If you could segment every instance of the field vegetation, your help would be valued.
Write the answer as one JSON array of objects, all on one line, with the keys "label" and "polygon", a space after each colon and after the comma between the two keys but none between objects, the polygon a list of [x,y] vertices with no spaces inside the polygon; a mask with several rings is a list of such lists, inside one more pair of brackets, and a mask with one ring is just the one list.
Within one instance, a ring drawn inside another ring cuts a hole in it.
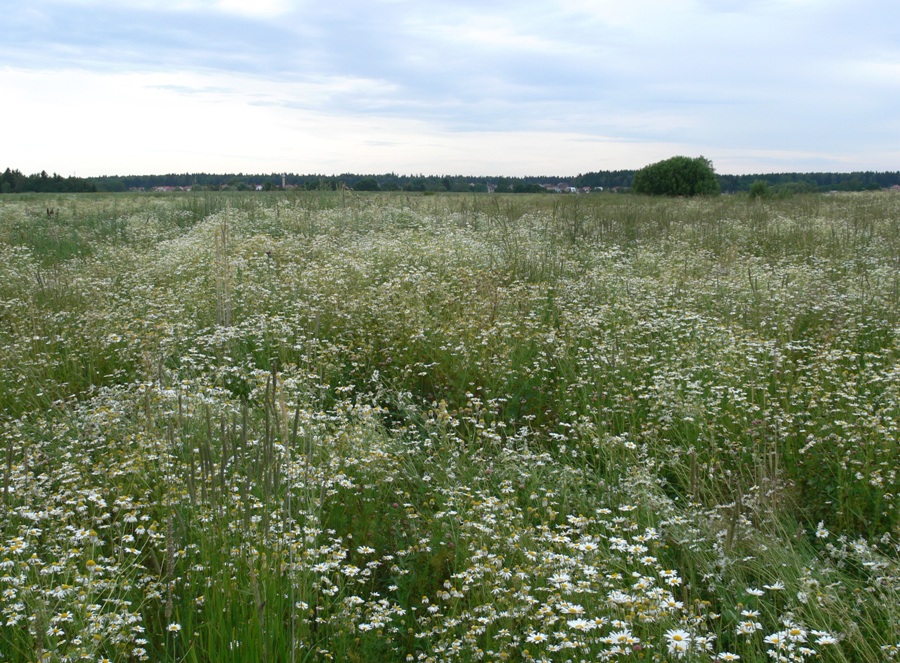
[{"label": "field vegetation", "polygon": [[289,191],[250,193],[28,195],[0,199],[0,661],[733,661],[885,661],[900,653],[900,478],[897,473],[900,444],[900,195],[887,193],[659,200],[634,196],[424,195]]}]

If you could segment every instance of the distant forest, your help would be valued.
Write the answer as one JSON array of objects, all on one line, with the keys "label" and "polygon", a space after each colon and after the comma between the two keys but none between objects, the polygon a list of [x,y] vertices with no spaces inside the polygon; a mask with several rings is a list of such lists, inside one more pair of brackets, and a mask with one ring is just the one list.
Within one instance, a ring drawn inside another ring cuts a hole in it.
[{"label": "distant forest", "polygon": [[[280,189],[283,182],[286,187],[313,190],[333,190],[345,187],[361,191],[466,192],[531,193],[548,191],[551,187],[617,191],[627,190],[631,185],[636,170],[598,171],[572,176],[491,177],[407,175],[391,173],[378,175],[342,174],[337,176],[286,174],[221,174],[193,173],[154,175],[107,176],[91,178],[67,177],[44,172],[27,176],[18,171],[7,168],[0,176],[0,193],[50,192],[57,193],[151,191],[161,188],[176,188],[198,190],[253,190],[260,187],[266,190]],[[723,193],[747,192],[755,182],[765,182],[772,193],[798,193],[875,190],[900,185],[900,171],[890,172],[790,173],[740,175],[717,175]]]},{"label": "distant forest", "polygon": [[26,176],[19,171],[7,168],[0,176],[0,193],[23,193],[27,192],[68,193],[97,192],[98,188],[94,182],[87,179],[75,177],[63,177],[57,174],[49,175],[44,170],[40,173]]},{"label": "distant forest", "polygon": [[[436,175],[400,175],[393,173],[370,175],[347,173],[335,175],[280,173],[264,174],[221,174],[191,173],[143,176],[109,176],[92,179],[100,191],[152,190],[161,187],[177,187],[207,190],[249,190],[260,186],[264,189],[278,189],[282,186],[311,190],[334,190],[344,187],[362,191],[457,192],[474,192],[529,193],[546,191],[544,185],[555,185],[563,184],[574,187],[628,188],[635,171],[624,170],[573,176],[487,177]],[[585,178],[590,178],[591,182],[581,182]]]}]

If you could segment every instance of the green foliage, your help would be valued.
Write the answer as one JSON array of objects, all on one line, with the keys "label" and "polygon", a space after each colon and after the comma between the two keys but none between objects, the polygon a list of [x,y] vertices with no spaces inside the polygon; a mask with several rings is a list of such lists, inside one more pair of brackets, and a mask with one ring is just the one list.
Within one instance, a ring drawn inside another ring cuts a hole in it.
[{"label": "green foliage", "polygon": [[780,197],[787,197],[799,194],[808,194],[817,193],[819,190],[815,183],[810,181],[801,180],[782,183],[776,185],[772,188],[772,192]]},{"label": "green foliage", "polygon": [[635,193],[652,195],[681,196],[710,195],[719,194],[720,188],[711,162],[703,157],[692,158],[681,156],[677,156],[647,166],[636,172],[632,187]]},{"label": "green foliage", "polygon": [[[88,660],[220,661],[612,660],[622,653],[657,661],[771,660],[855,662],[888,660],[899,640],[900,548],[898,412],[900,197],[878,193],[791,197],[748,206],[745,197],[650,199],[634,196],[357,195],[297,190],[269,194],[226,192],[180,195],[23,196],[2,201],[0,242],[0,651],[5,661]],[[684,658],[670,644],[676,631],[691,639]]]},{"label": "green foliage", "polygon": [[223,187],[224,190],[246,191],[251,188],[248,182],[242,177],[232,177]]},{"label": "green foliage", "polygon": [[544,193],[545,189],[538,184],[530,183],[518,182],[512,185],[512,193]]},{"label": "green foliage", "polygon": [[70,193],[97,192],[97,187],[88,180],[72,176],[65,178],[57,174],[49,175],[46,171],[28,176],[23,175],[20,171],[7,168],[0,176],[0,193],[23,193],[27,192],[46,193]]},{"label": "green foliage", "polygon": [[[157,187],[175,187],[217,191],[237,177],[252,185],[272,181],[278,189],[282,180],[282,173],[246,175],[199,173],[172,173],[161,175],[102,176],[86,180],[37,174],[27,177],[16,171],[8,169],[0,178],[0,193],[49,191],[60,192],[152,190]],[[561,181],[569,181],[575,186],[614,191],[627,190],[632,184],[636,171],[630,170],[586,172],[575,177],[552,175],[536,177],[508,178],[477,176],[435,176],[389,173],[374,175],[342,173],[338,179],[354,189],[357,181],[371,177],[375,179],[383,191],[412,190],[425,191],[484,192],[489,184],[499,184],[501,192],[529,190],[534,184],[555,184]],[[722,191],[731,192],[748,191],[756,180],[765,179],[775,196],[822,191],[876,190],[900,184],[900,171],[867,172],[770,173],[763,175],[716,175]],[[320,181],[332,182],[334,176],[286,173],[283,178],[289,188],[320,189]]]},{"label": "green foliage", "polygon": [[339,182],[334,178],[329,178],[324,177],[320,178],[309,179],[304,183],[303,188],[308,191],[336,191],[339,187]]},{"label": "green foliage", "polygon": [[353,185],[353,189],[357,191],[378,191],[380,187],[375,179],[370,177],[361,179]]},{"label": "green foliage", "polygon": [[756,180],[751,186],[749,192],[750,198],[765,198],[769,196],[769,190],[768,183],[764,180]]}]

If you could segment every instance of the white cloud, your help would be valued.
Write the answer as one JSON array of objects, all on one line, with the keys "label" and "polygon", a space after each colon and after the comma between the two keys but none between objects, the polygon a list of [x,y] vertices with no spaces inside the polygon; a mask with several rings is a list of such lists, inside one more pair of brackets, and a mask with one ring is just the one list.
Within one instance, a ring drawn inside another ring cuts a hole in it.
[{"label": "white cloud", "polygon": [[[216,76],[206,79],[190,73],[105,75],[74,71],[40,72],[0,69],[0,84],[17,110],[5,119],[14,125],[28,119],[43,127],[39,146],[32,135],[12,132],[3,149],[26,172],[43,169],[87,175],[182,171],[401,172],[431,172],[477,174],[567,173],[607,168],[638,167],[681,146],[623,142],[584,134],[528,131],[449,132],[431,123],[404,118],[337,115],[311,109],[289,108],[282,104],[259,105],[258,101],[277,92],[265,84],[243,90],[241,80]],[[91,96],[78,93],[88,88]]]},{"label": "white cloud", "polygon": [[226,12],[251,17],[255,16],[274,17],[290,13],[304,3],[287,0],[219,0],[214,3],[216,9]]},{"label": "white cloud", "polygon": [[900,87],[900,55],[885,56],[884,59],[849,62],[841,67],[842,73],[847,80],[854,80],[863,83],[894,88]]},{"label": "white cloud", "polygon": [[167,0],[163,3],[156,0],[54,0],[54,4],[113,8],[118,9],[169,12],[221,12],[250,17],[272,17],[287,14],[300,8],[307,3],[295,0]]},{"label": "white cloud", "polygon": [[[628,5],[612,0],[559,0],[547,3],[501,0],[424,3],[405,0],[329,3],[233,0],[37,0],[8,7],[0,59],[11,67],[0,73],[4,125],[22,127],[21,136],[45,136],[62,99],[78,126],[93,128],[96,151],[83,136],[52,129],[53,141],[4,143],[4,155],[15,168],[32,158],[39,170],[63,153],[70,162],[109,156],[110,170],[128,162],[137,173],[143,154],[172,159],[166,170],[182,170],[208,152],[204,168],[225,169],[224,153],[244,159],[241,170],[264,169],[283,152],[305,155],[297,170],[384,168],[398,170],[410,163],[419,171],[495,172],[499,166],[571,173],[581,169],[636,167],[671,150],[707,156],[744,169],[769,161],[778,170],[865,162],[871,154],[869,168],[897,169],[883,145],[900,144],[900,129],[893,106],[900,74],[895,30],[883,17],[894,7],[885,0],[862,0],[851,8],[835,0],[636,0]],[[127,155],[117,144],[124,132],[133,148]]]}]

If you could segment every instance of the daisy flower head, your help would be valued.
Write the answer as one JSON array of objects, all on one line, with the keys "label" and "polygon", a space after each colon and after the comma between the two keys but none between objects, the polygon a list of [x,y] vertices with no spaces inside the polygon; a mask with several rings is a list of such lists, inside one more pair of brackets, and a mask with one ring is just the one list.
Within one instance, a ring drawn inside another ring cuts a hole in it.
[{"label": "daisy flower head", "polygon": [[736,628],[736,633],[739,635],[751,635],[762,629],[761,623],[750,620],[746,620],[739,623]]},{"label": "daisy flower head", "polygon": [[816,636],[816,644],[822,646],[831,645],[835,645],[838,641],[836,637],[826,632],[815,631],[812,633]]},{"label": "daisy flower head", "polygon": [[680,629],[670,629],[663,635],[666,639],[669,653],[681,658],[687,653],[691,642],[691,635],[687,631]]},{"label": "daisy flower head", "polygon": [[639,638],[635,637],[628,628],[622,628],[621,630],[613,631],[605,640],[606,644],[616,645],[635,644],[640,642]]},{"label": "daisy flower head", "polygon": [[796,625],[791,625],[785,632],[786,636],[793,642],[805,642],[807,633],[806,630]]},{"label": "daisy flower head", "polygon": [[589,620],[581,619],[576,619],[567,621],[567,625],[571,628],[578,631],[587,632],[593,630],[596,626],[594,622]]},{"label": "daisy flower head", "polygon": [[787,639],[784,632],[777,632],[772,634],[768,635],[764,638],[764,642],[769,645],[772,645],[780,649],[786,648]]},{"label": "daisy flower head", "polygon": [[562,602],[558,605],[558,609],[561,614],[580,615],[584,613],[584,608],[580,605],[566,602]]}]

